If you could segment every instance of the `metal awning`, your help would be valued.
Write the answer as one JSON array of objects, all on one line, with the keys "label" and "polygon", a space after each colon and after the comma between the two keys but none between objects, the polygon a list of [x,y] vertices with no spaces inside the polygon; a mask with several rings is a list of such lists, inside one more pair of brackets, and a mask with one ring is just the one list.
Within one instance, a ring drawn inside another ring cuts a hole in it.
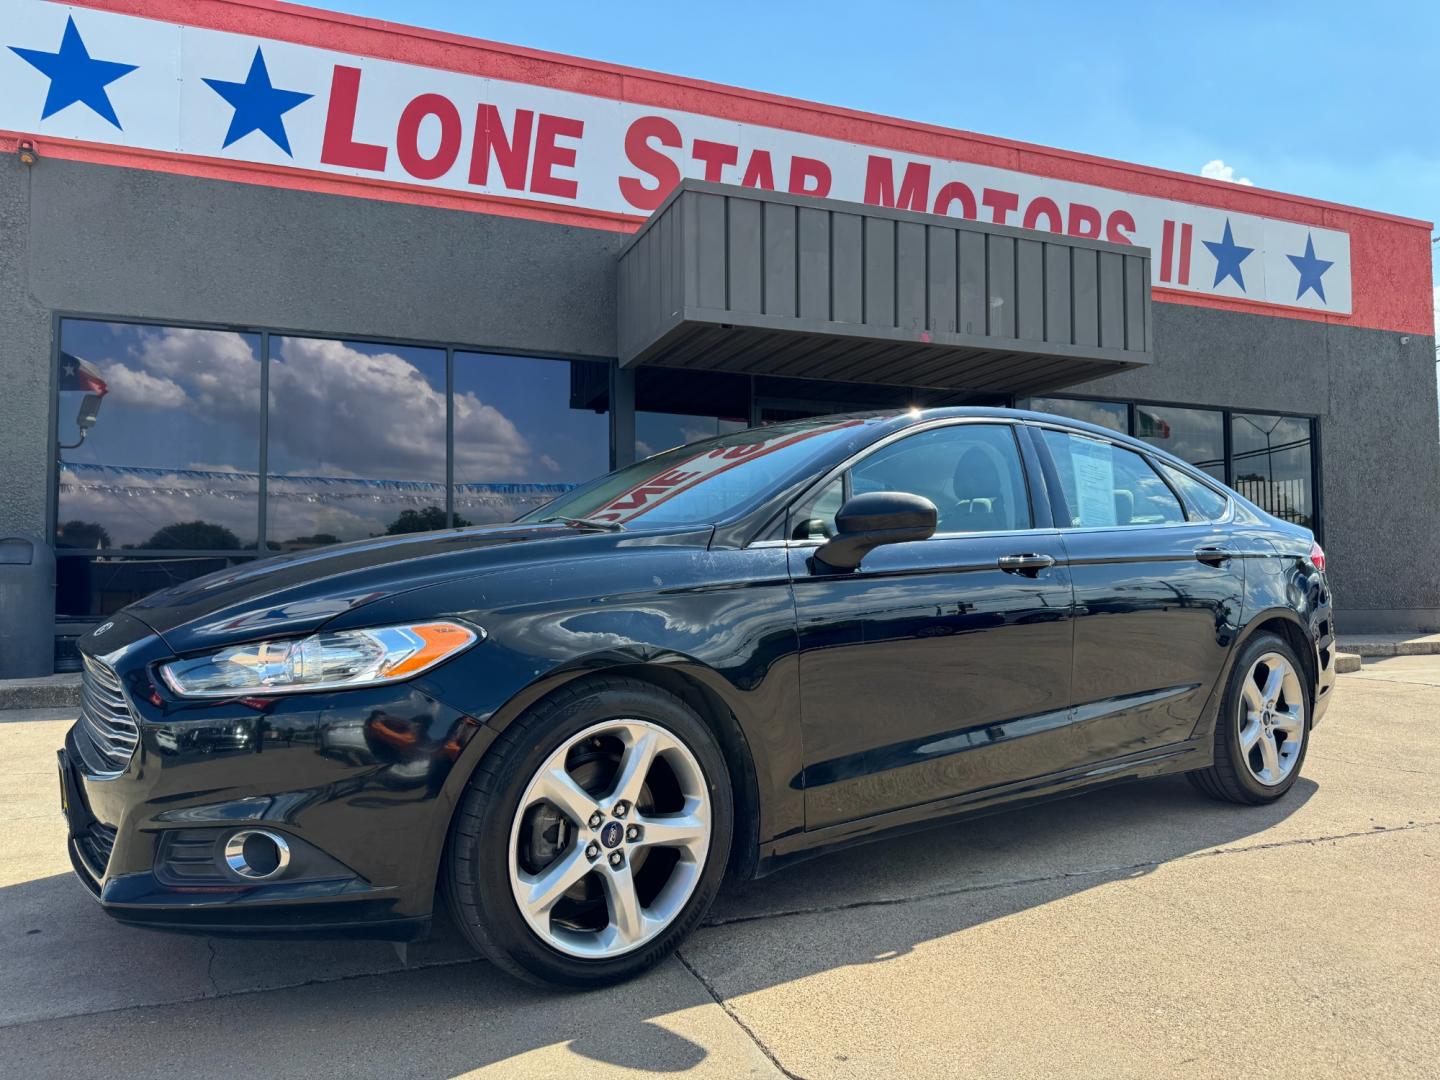
[{"label": "metal awning", "polygon": [[1152,362],[1149,249],[931,215],[689,180],[676,187],[618,257],[618,353],[622,367],[646,365],[872,383],[1021,393],[1048,390]]}]

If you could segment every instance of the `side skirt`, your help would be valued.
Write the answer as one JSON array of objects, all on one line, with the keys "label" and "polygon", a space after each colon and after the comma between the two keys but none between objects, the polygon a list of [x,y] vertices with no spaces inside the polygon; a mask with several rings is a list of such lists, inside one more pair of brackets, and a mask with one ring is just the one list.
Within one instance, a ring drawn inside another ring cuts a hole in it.
[{"label": "side skirt", "polygon": [[1038,803],[1076,796],[1103,786],[1203,768],[1211,764],[1212,740],[1208,738],[1189,740],[1060,772],[842,823],[807,832],[788,835],[761,846],[755,877],[763,877],[797,862],[870,841]]}]

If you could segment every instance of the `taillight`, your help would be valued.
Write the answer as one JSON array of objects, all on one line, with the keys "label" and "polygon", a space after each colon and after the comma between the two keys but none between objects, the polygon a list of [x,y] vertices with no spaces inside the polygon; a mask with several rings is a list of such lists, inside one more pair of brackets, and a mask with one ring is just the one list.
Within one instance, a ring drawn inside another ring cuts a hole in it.
[{"label": "taillight", "polygon": [[1312,547],[1309,554],[1309,560],[1317,569],[1323,573],[1326,569],[1326,556],[1323,550],[1317,542],[1312,542]]}]

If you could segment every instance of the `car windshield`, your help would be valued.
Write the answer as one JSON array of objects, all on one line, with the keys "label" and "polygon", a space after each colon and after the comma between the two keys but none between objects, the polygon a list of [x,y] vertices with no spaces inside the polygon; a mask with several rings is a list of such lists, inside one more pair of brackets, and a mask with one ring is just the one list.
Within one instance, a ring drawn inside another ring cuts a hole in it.
[{"label": "car windshield", "polygon": [[881,421],[879,416],[847,416],[789,422],[737,432],[672,449],[607,475],[563,495],[518,520],[532,522],[567,519],[619,527],[697,525],[717,522],[762,496],[780,482],[803,472],[838,443],[850,439],[861,427]]}]

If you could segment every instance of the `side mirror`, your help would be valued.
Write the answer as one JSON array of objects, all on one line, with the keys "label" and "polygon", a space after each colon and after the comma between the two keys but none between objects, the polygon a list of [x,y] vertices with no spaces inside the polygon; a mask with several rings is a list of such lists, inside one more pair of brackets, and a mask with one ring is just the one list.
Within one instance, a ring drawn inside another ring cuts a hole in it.
[{"label": "side mirror", "polygon": [[816,561],[831,570],[848,572],[857,568],[866,554],[877,546],[928,539],[937,528],[937,511],[935,505],[924,497],[902,492],[873,492],[851,497],[836,514],[836,536],[821,546],[814,555]]}]

